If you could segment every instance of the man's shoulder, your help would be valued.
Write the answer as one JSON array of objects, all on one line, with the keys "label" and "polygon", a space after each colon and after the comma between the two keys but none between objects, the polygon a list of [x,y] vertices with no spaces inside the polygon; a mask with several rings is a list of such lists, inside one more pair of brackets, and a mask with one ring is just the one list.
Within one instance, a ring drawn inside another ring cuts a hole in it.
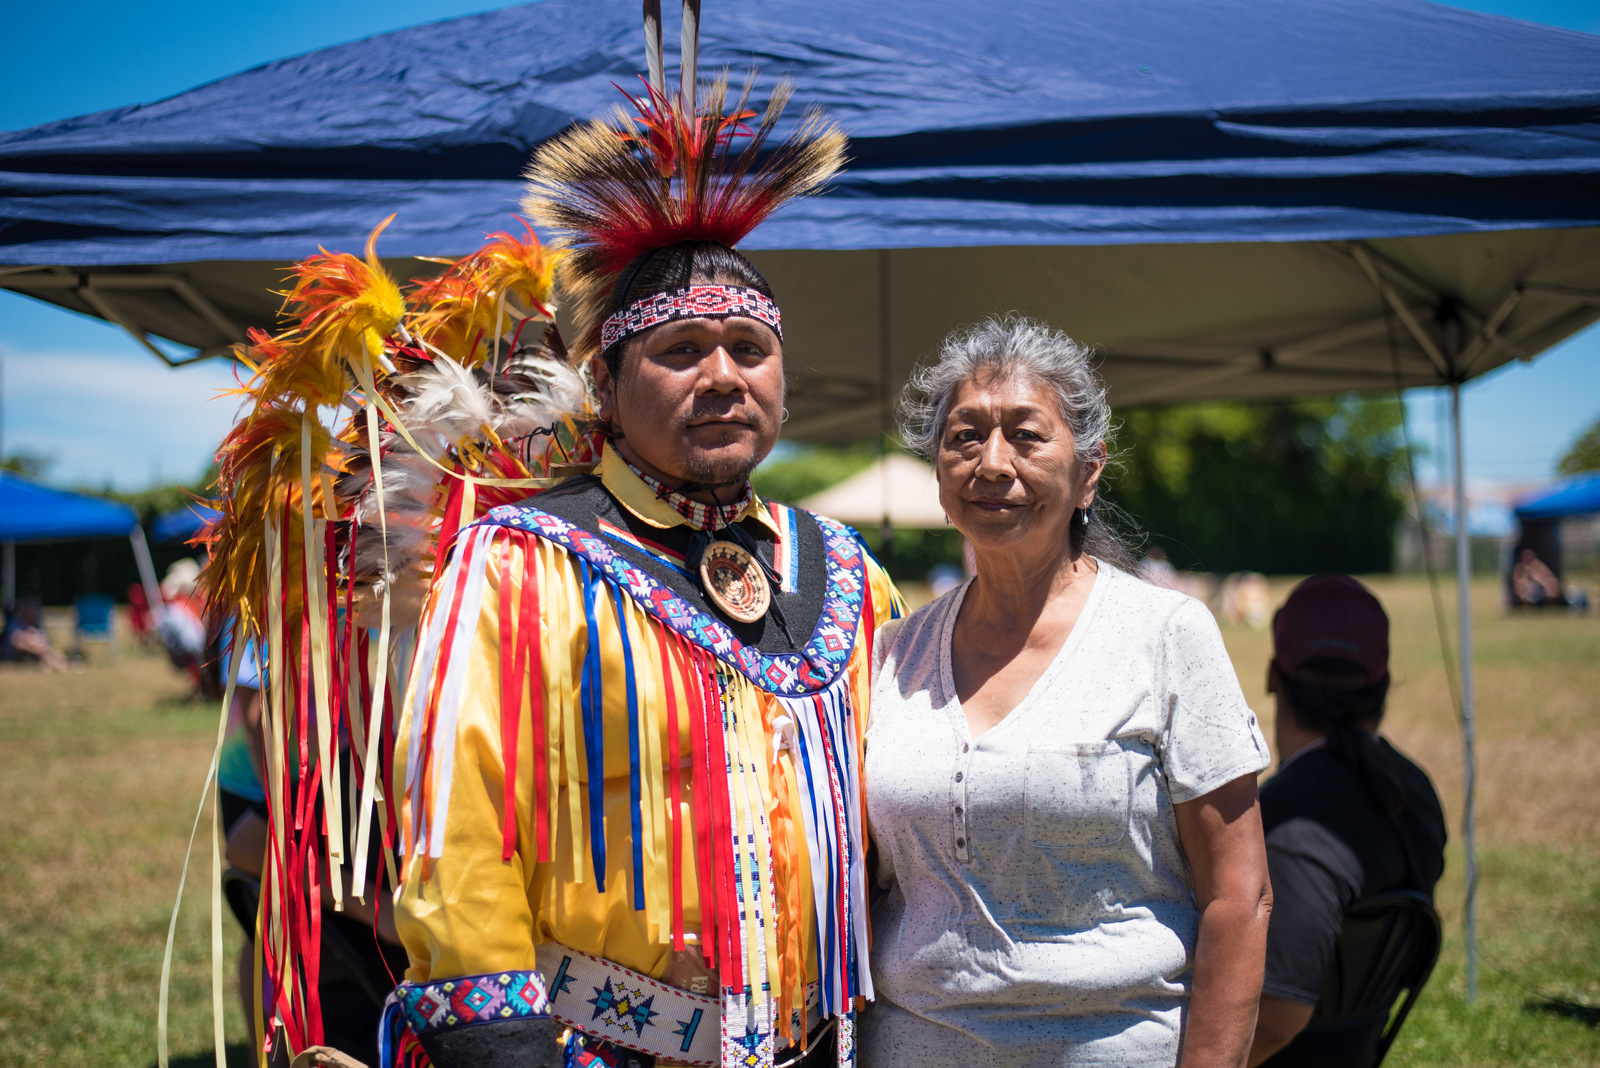
[{"label": "man's shoulder", "polygon": [[1357,776],[1347,761],[1327,747],[1299,754],[1285,767],[1263,783],[1260,792],[1260,803],[1264,822],[1272,825],[1303,816],[1315,816],[1328,811],[1346,808],[1351,794],[1360,795],[1362,788]]},{"label": "man's shoulder", "polygon": [[1380,735],[1379,742],[1388,752],[1400,776],[1411,793],[1431,799],[1435,809],[1439,807],[1436,791],[1427,772],[1388,740]]},{"label": "man's shoulder", "polygon": [[622,507],[596,474],[584,474],[570,477],[550,489],[544,490],[507,506],[522,511],[533,511],[555,516],[584,530],[594,532],[600,519],[615,521],[622,511]]},{"label": "man's shoulder", "polygon": [[859,532],[848,524],[818,512],[812,511],[801,506],[778,501],[772,498],[762,497],[763,503],[793,510],[800,515],[809,517],[820,526],[829,527],[841,531],[861,545],[863,549],[867,549],[866,543]]},{"label": "man's shoulder", "polygon": [[798,514],[808,517],[820,527],[841,533],[856,544],[868,569],[880,576],[886,582],[890,581],[887,572],[862,534],[851,525],[820,513],[811,511],[797,505],[789,505],[763,498],[770,503],[792,509]]},{"label": "man's shoulder", "polygon": [[518,501],[512,507],[537,510],[559,515],[572,506],[581,502],[586,504],[612,501],[612,497],[596,474],[584,474],[572,476],[552,487]]}]

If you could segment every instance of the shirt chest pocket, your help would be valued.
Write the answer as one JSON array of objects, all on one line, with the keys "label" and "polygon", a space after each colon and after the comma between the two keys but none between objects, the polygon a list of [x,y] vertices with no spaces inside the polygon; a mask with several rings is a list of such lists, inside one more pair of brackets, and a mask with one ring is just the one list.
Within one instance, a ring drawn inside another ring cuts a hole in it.
[{"label": "shirt chest pocket", "polygon": [[1120,841],[1128,832],[1132,789],[1130,754],[1115,740],[1083,743],[1037,742],[1030,745],[1025,766],[1025,829],[1031,843],[1040,848],[1069,849],[1107,846]]}]

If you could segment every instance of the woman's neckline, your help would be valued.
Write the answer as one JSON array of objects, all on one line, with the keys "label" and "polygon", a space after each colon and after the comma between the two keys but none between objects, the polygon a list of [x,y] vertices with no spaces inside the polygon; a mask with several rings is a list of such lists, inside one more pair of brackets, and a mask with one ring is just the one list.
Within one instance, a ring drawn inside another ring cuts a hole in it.
[{"label": "woman's neckline", "polygon": [[973,736],[954,679],[952,654],[954,626],[973,580],[969,579],[948,595],[949,603],[942,621],[939,649],[939,675],[945,706],[953,712],[961,738],[967,743],[975,746],[1015,721],[1036,702],[1070,660],[1091,626],[1097,609],[1118,569],[1097,557],[1091,557],[1097,566],[1091,578],[1090,590],[1078,617],[1045,668],[1030,686],[1025,696],[998,721],[977,736]]}]

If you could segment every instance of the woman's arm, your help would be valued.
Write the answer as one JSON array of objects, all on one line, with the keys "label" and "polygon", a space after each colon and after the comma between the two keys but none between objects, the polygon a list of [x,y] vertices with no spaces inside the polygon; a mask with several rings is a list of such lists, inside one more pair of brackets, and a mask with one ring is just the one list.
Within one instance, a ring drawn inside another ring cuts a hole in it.
[{"label": "woman's arm", "polygon": [[1240,777],[1199,798],[1174,806],[1180,839],[1192,870],[1200,919],[1191,992],[1180,1068],[1243,1068],[1253,1037],[1264,968],[1266,939],[1272,899],[1254,774]]}]

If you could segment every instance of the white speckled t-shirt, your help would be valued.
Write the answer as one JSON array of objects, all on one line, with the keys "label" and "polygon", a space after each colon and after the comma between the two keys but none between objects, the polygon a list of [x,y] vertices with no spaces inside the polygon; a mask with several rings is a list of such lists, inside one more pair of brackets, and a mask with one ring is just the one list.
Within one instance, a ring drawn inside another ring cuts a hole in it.
[{"label": "white speckled t-shirt", "polygon": [[1270,764],[1268,747],[1240,689],[1216,624],[1202,603],[1101,564],[1083,612],[1062,648],[1019,706],[974,743],[952,682],[950,641],[965,585],[915,613],[885,639],[868,728],[864,770],[870,826],[878,851],[877,880],[887,891],[873,909],[872,969],[877,999],[861,1019],[863,1068],[1039,1068],[1069,1065],[1171,1066],[1176,1063],[1199,918],[1172,808]]}]

